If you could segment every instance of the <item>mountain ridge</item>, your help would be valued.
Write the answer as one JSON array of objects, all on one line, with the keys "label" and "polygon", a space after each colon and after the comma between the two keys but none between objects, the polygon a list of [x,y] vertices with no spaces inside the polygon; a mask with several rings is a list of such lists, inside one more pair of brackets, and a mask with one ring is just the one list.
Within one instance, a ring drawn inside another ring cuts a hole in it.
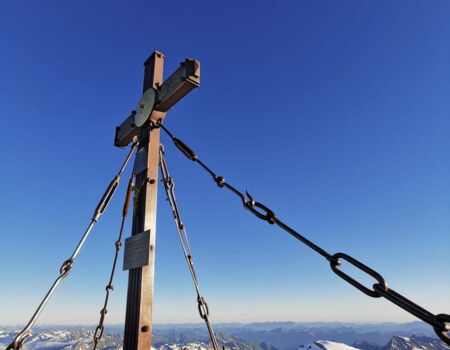
[{"label": "mountain ridge", "polygon": [[[228,349],[237,350],[305,350],[304,344],[316,350],[345,350],[420,350],[450,350],[447,346],[436,337],[431,337],[421,330],[428,330],[430,327],[420,327],[420,324],[398,325],[391,325],[391,330],[385,325],[372,325],[368,330],[364,325],[353,326],[333,323],[334,326],[319,324],[303,324],[268,322],[239,327],[235,324],[215,325],[218,341]],[[94,326],[88,327],[75,327],[63,329],[56,327],[41,327],[35,327],[33,334],[26,343],[25,350],[87,350],[92,340]],[[153,344],[155,348],[163,350],[170,350],[166,347],[175,347],[191,343],[194,348],[207,348],[210,340],[209,335],[205,328],[190,325],[180,329],[173,325],[160,327],[156,326],[153,330]],[[123,340],[123,326],[106,326],[100,349],[119,350]],[[12,340],[18,329],[0,330],[0,345],[7,346]],[[323,349],[325,345],[329,345],[327,349]]]}]

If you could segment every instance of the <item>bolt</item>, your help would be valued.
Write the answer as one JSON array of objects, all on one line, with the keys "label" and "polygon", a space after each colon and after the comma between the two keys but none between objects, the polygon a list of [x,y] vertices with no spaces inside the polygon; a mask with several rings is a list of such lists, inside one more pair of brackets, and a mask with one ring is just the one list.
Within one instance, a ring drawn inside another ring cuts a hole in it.
[{"label": "bolt", "polygon": [[149,327],[147,326],[143,326],[141,329],[142,332],[147,332],[149,329]]}]

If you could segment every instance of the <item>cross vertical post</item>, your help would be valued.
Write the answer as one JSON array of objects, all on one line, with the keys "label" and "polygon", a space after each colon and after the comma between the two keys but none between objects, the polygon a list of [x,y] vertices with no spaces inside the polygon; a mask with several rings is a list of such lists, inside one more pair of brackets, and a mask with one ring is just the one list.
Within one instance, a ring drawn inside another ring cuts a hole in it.
[{"label": "cross vertical post", "polygon": [[143,95],[136,110],[117,128],[114,142],[115,146],[123,148],[138,138],[139,143],[133,170],[135,180],[132,230],[131,237],[126,239],[124,253],[124,269],[129,271],[124,337],[124,350],[150,350],[152,341],[152,310],[153,304],[155,247],[158,173],[160,141],[160,129],[151,125],[159,125],[164,119],[168,110],[193,89],[199,86],[200,80],[200,62],[194,59],[187,58],[163,83],[163,75],[164,55],[158,51],[154,51],[144,64],[145,68],[143,88]]},{"label": "cross vertical post", "polygon": [[[149,120],[140,128],[138,135],[139,145],[137,156],[142,158],[144,164],[140,169],[134,168],[135,176],[135,182],[134,207],[132,227],[132,236],[149,231],[149,238],[146,242],[148,252],[148,265],[135,268],[129,270],[127,301],[124,335],[124,350],[150,350],[152,333],[152,307],[154,283],[154,267],[155,249],[158,170],[160,139],[160,129],[151,129]],[[155,51],[144,64],[145,69],[143,90],[144,94],[150,88],[156,89],[162,85],[164,57],[161,52]],[[157,118],[164,118],[165,113],[160,113]]]}]

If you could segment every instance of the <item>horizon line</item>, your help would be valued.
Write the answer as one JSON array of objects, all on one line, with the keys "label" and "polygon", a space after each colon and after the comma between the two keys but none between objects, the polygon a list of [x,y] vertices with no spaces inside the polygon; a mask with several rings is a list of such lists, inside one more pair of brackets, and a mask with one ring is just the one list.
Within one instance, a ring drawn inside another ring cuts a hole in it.
[{"label": "horizon line", "polygon": [[[236,324],[243,325],[262,324],[266,324],[270,323],[275,324],[287,323],[294,324],[331,324],[362,325],[383,325],[387,324],[404,325],[408,324],[417,323],[425,324],[427,323],[419,319],[414,321],[404,322],[395,322],[391,321],[375,322],[333,321],[312,321],[308,322],[286,321],[268,321],[246,322],[224,322],[212,323],[218,326],[223,325]],[[47,327],[55,326],[72,327],[89,327],[96,326],[96,324],[75,324],[65,324],[47,323],[45,324],[36,325],[32,328]],[[188,325],[195,325],[204,326],[204,322],[199,321],[199,322],[170,323],[153,323],[153,326]],[[0,327],[23,327],[23,325],[17,324],[0,324]],[[111,327],[124,327],[124,323],[113,323],[108,325]]]}]

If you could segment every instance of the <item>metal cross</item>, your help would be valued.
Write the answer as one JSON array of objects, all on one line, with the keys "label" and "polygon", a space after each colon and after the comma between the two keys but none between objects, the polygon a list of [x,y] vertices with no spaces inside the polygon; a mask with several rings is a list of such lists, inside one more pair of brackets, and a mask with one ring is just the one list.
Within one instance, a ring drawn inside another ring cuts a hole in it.
[{"label": "metal cross", "polygon": [[124,147],[137,139],[139,143],[133,170],[135,177],[134,206],[132,229],[132,235],[125,241],[124,264],[124,270],[129,270],[128,287],[124,339],[124,350],[151,350],[152,320],[152,310],[154,274],[158,170],[160,139],[160,128],[152,128],[152,124],[163,121],[168,110],[194,88],[199,87],[200,77],[200,65],[199,61],[187,58],[173,74],[162,83],[163,75],[164,56],[161,52],[155,51],[144,64],[145,68],[143,91],[143,96],[137,108],[121,125],[116,128],[115,145],[119,147]]}]

